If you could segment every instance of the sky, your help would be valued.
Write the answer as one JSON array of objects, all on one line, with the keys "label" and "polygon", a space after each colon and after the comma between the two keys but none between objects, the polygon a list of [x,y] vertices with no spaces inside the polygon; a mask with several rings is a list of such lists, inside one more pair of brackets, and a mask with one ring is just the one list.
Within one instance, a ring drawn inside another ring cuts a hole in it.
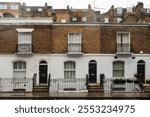
[{"label": "sky", "polygon": [[44,6],[45,4],[46,3],[51,6],[55,9],[56,9],[60,8],[65,9],[67,5],[68,5],[73,8],[75,9],[76,8],[88,8],[88,4],[91,4],[93,10],[94,6],[94,1],[95,1],[95,7],[96,7],[98,8],[94,10],[101,10],[99,11],[103,12],[107,11],[113,4],[116,7],[125,7],[123,8],[129,7],[136,6],[138,2],[142,2],[144,3],[144,7],[146,8],[150,8],[150,4],[149,0],[5,0],[0,0],[0,2],[21,2],[21,3],[25,2],[27,6]]}]

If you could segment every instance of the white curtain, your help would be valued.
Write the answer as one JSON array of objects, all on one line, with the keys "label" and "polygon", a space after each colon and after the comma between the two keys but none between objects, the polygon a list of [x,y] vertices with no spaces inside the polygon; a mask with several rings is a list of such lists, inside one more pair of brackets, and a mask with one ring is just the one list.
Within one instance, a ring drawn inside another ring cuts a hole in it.
[{"label": "white curtain", "polygon": [[71,52],[81,52],[81,34],[79,33],[69,33],[69,37],[68,42],[69,46],[68,44],[68,51]]},{"label": "white curtain", "polygon": [[75,62],[69,61],[67,62],[65,62],[64,65],[64,78],[67,79],[74,79],[75,77]]},{"label": "white curtain", "polygon": [[18,37],[19,35],[18,39],[18,43],[21,44],[31,44],[32,42],[32,40],[31,33],[19,33]]}]

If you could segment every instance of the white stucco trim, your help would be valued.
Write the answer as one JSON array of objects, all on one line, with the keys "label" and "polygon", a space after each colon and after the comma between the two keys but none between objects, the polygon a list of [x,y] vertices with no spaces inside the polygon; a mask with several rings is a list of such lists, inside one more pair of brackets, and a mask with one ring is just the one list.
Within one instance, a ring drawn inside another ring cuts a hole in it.
[{"label": "white stucco trim", "polygon": [[17,28],[17,30],[16,28],[17,32],[31,32],[35,29],[33,28]]}]

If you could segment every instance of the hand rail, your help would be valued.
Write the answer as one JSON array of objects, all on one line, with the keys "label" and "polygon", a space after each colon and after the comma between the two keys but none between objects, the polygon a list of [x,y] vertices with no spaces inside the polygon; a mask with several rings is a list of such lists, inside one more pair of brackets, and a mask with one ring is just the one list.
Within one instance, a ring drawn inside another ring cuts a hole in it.
[{"label": "hand rail", "polygon": [[32,88],[33,86],[32,90],[34,87],[34,86],[36,83],[37,74],[35,73],[34,73],[33,77],[33,81]]},{"label": "hand rail", "polygon": [[86,89],[88,89],[89,79],[89,77],[87,73],[86,75]]},{"label": "hand rail", "polygon": [[48,87],[50,88],[51,76],[50,72],[49,74],[48,81]]}]

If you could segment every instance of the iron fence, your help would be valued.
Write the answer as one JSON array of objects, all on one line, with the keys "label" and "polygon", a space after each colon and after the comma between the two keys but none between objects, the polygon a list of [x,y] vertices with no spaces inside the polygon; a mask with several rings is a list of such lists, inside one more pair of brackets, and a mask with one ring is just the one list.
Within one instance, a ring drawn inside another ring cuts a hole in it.
[{"label": "iron fence", "polygon": [[133,79],[118,79],[106,78],[105,80],[104,78],[104,83],[103,84],[104,88],[104,92],[106,93],[117,92],[140,92],[141,88],[140,90],[139,82],[137,80]]},{"label": "iron fence", "polygon": [[86,90],[87,89],[86,86],[86,78],[82,78],[70,79],[58,78],[56,79],[50,79],[50,84],[49,91],[75,91]]},{"label": "iron fence", "polygon": [[31,78],[0,78],[0,92],[7,92],[11,91],[9,92],[14,91],[23,91],[32,92],[33,85],[32,87],[33,83],[33,79]]},{"label": "iron fence", "polygon": [[118,43],[117,46],[117,52],[120,53],[130,53],[131,51],[130,50],[131,44],[127,43]]}]

